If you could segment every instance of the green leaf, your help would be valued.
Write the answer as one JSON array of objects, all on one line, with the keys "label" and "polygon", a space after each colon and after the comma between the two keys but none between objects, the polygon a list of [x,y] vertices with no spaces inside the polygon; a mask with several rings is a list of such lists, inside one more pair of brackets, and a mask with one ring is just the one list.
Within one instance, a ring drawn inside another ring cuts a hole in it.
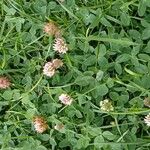
[{"label": "green leaf", "polygon": [[139,16],[143,16],[145,14],[146,10],[146,0],[140,0],[140,2],[138,8],[138,12]]},{"label": "green leaf", "polygon": [[6,100],[11,100],[13,96],[13,91],[5,91],[3,94],[3,98]]},{"label": "green leaf", "polygon": [[112,27],[111,23],[105,18],[103,16],[100,21],[103,25],[108,27]]},{"label": "green leaf", "polygon": [[83,116],[79,110],[76,110],[75,113],[78,119],[79,118],[83,118]]},{"label": "green leaf", "polygon": [[75,83],[78,85],[82,86],[86,86],[90,84],[90,83],[95,79],[90,76],[80,76],[76,78]]},{"label": "green leaf", "polygon": [[89,41],[100,41],[104,42],[115,43],[121,45],[140,45],[137,43],[133,42],[130,40],[126,38],[122,39],[124,38],[120,39],[108,38],[103,38],[99,36],[95,36],[91,35],[92,36],[84,37],[76,37],[76,39],[83,39]]},{"label": "green leaf", "polygon": [[115,69],[116,71],[119,75],[122,74],[122,68],[120,64],[119,63],[115,63]]},{"label": "green leaf", "polygon": [[30,120],[32,120],[36,113],[36,109],[28,109],[25,114],[25,117]]},{"label": "green leaf", "polygon": [[101,134],[107,139],[110,140],[114,140],[116,136],[109,131],[105,131]]},{"label": "green leaf", "polygon": [[106,50],[106,46],[104,44],[100,44],[99,46],[98,53],[98,58],[100,59],[105,55],[107,51]]},{"label": "green leaf", "polygon": [[79,149],[86,148],[89,144],[90,139],[87,137],[81,137],[77,142],[76,148],[77,147]]},{"label": "green leaf", "polygon": [[150,38],[150,28],[145,28],[147,29],[143,30],[142,35],[142,39],[145,40]]},{"label": "green leaf", "polygon": [[30,95],[28,93],[24,93],[20,96],[22,96],[22,100],[21,98],[22,103],[27,105],[32,108],[35,108],[35,106],[30,100]]},{"label": "green leaf", "polygon": [[130,59],[130,55],[128,54],[121,54],[123,55],[119,55],[116,59],[116,62],[119,63],[126,62]]},{"label": "green leaf", "polygon": [[96,77],[97,81],[101,81],[103,77],[104,73],[103,71],[99,70],[97,74],[96,73]]},{"label": "green leaf", "polygon": [[56,2],[52,1],[48,3],[48,7],[47,8],[51,10],[55,9],[57,5]]},{"label": "green leaf", "polygon": [[87,101],[86,98],[87,97],[81,94],[78,94],[78,99],[77,97],[80,107],[83,103],[84,105]]},{"label": "green leaf", "polygon": [[136,40],[139,40],[141,37],[141,35],[139,31],[135,30],[129,30],[129,33],[132,38]]},{"label": "green leaf", "polygon": [[100,128],[96,127],[98,128],[91,127],[87,127],[88,133],[94,137],[97,136],[101,135],[102,132]]},{"label": "green leaf", "polygon": [[108,89],[106,85],[104,84],[100,85],[96,85],[96,87],[94,91],[93,89],[92,95],[96,98],[99,96],[103,96],[107,94],[108,93]]},{"label": "green leaf", "polygon": [[97,136],[94,140],[94,145],[97,149],[101,149],[104,145],[103,142],[104,144],[104,139],[102,135]]},{"label": "green leaf", "polygon": [[130,17],[126,12],[122,12],[120,18],[121,16],[121,21],[124,26],[129,26],[130,24]]},{"label": "green leaf", "polygon": [[50,135],[48,134],[43,134],[39,135],[39,138],[43,141],[48,141],[50,139]]},{"label": "green leaf", "polygon": [[146,0],[146,4],[149,8],[150,6],[150,1],[148,0]]}]

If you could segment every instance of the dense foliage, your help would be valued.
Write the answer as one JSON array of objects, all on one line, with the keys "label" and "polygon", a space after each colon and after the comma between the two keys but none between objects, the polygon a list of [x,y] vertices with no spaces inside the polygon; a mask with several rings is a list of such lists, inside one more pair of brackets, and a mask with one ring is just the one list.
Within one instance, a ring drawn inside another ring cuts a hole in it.
[{"label": "dense foliage", "polygon": [[[8,77],[11,83],[10,87],[6,89],[0,89],[0,145],[2,150],[96,150],[149,150],[150,146],[150,129],[144,121],[144,117],[150,112],[150,108],[145,106],[143,100],[150,96],[150,0],[64,0],[64,2],[53,0],[0,0],[0,75]],[[59,54],[53,50],[54,37],[46,34],[43,30],[44,24],[52,20],[57,23],[68,46],[68,51],[64,54]],[[63,60],[63,66],[58,69],[53,77],[48,77],[42,73],[44,64],[56,58]],[[47,123],[46,130],[42,133],[37,133],[34,127],[33,118],[36,116],[42,116],[45,120],[43,124]],[[100,102],[106,99],[112,102],[112,111],[103,111],[100,106]],[[63,93],[67,93],[72,99],[72,104],[66,105],[60,102],[59,97]],[[59,128],[55,127],[60,124]]]}]

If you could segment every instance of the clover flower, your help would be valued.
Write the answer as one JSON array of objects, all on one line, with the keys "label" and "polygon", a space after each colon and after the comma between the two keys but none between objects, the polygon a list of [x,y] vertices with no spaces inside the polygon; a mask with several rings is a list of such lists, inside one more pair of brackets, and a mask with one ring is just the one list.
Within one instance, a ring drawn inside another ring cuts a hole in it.
[{"label": "clover flower", "polygon": [[33,118],[33,122],[35,130],[39,133],[42,133],[47,130],[48,126],[44,118],[40,116],[37,116]]},{"label": "clover flower", "polygon": [[52,62],[48,62],[44,65],[43,70],[43,74],[49,77],[51,77],[55,74],[55,70],[54,66]]},{"label": "clover flower", "polygon": [[8,78],[6,77],[0,76],[0,89],[5,89],[11,86],[9,85],[11,84]]},{"label": "clover flower", "polygon": [[49,35],[58,37],[60,34],[60,29],[59,29],[57,24],[52,21],[51,21],[47,23],[46,23],[44,27],[44,32],[48,34]]},{"label": "clover flower", "polygon": [[55,74],[56,70],[57,69],[63,65],[63,62],[59,59],[55,59],[50,62],[48,62],[44,65],[43,70],[43,74],[49,77],[51,77]]},{"label": "clover flower", "polygon": [[114,109],[114,107],[113,107],[111,102],[107,99],[106,99],[102,101],[100,101],[100,104],[101,110],[109,112],[109,111],[113,111]]},{"label": "clover flower", "polygon": [[51,62],[53,63],[53,67],[56,69],[60,68],[63,64],[62,60],[58,59],[55,59]]},{"label": "clover flower", "polygon": [[65,105],[71,105],[73,100],[69,95],[65,94],[62,94],[59,96],[59,100]]},{"label": "clover flower", "polygon": [[55,40],[55,42],[53,46],[54,51],[55,51],[59,53],[64,54],[68,51],[68,47],[66,43],[65,42],[62,37],[57,37]]},{"label": "clover flower", "polygon": [[150,97],[149,99],[148,97],[144,99],[144,105],[148,107],[150,107]]},{"label": "clover flower", "polygon": [[150,126],[150,113],[145,117],[144,122],[148,125],[146,126]]}]

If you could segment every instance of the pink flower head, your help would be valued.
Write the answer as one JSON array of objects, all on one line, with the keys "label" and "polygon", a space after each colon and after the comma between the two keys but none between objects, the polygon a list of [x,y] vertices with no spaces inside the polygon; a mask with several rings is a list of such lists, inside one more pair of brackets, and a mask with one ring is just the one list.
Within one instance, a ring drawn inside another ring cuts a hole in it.
[{"label": "pink flower head", "polygon": [[65,94],[61,94],[59,97],[59,99],[63,104],[67,105],[71,105],[73,100],[69,95]]},{"label": "pink flower head", "polygon": [[52,77],[55,73],[55,69],[52,62],[48,62],[44,65],[43,70],[43,74],[49,77]]},{"label": "pink flower head", "polygon": [[55,51],[59,53],[65,54],[68,50],[68,46],[67,45],[63,39],[64,38],[57,37],[55,40],[55,42],[53,46],[54,51]]},{"label": "pink flower head", "polygon": [[1,76],[0,79],[0,89],[5,89],[9,87],[10,86],[10,82],[8,78],[6,77]]},{"label": "pink flower head", "polygon": [[48,62],[44,65],[43,70],[43,74],[47,76],[52,77],[55,73],[56,69],[57,69],[63,65],[63,62],[59,59],[55,59],[50,62]]}]

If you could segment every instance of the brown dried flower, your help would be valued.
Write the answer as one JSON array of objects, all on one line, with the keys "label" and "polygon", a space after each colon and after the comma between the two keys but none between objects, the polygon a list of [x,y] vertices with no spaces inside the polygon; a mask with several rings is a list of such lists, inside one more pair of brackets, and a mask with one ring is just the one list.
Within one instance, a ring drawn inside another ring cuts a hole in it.
[{"label": "brown dried flower", "polygon": [[5,89],[9,87],[11,83],[10,82],[8,78],[6,77],[0,76],[0,89]]},{"label": "brown dried flower", "polygon": [[49,35],[57,37],[60,36],[61,32],[60,34],[60,30],[58,26],[55,22],[51,21],[47,23],[46,23],[44,27],[44,32],[48,34]]},{"label": "brown dried flower", "polygon": [[144,105],[148,107],[150,107],[150,98],[148,97],[144,99]]},{"label": "brown dried flower", "polygon": [[43,117],[39,116],[35,116],[33,119],[33,122],[35,130],[39,133],[42,133],[47,130],[48,126],[47,123]]},{"label": "brown dried flower", "polygon": [[57,69],[63,65],[63,64],[62,60],[58,59],[54,59],[52,62],[55,69]]}]

